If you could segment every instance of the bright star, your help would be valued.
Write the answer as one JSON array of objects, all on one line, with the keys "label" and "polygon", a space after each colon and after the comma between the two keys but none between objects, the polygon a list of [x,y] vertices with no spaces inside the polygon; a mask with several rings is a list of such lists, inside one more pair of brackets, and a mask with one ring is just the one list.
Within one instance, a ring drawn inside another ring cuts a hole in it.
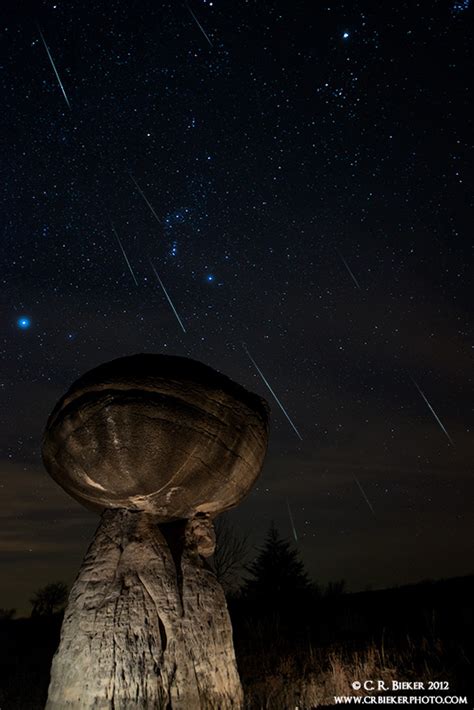
[{"label": "bright star", "polygon": [[348,32],[344,32],[343,34],[343,38],[346,39],[349,37],[349,33]]},{"label": "bright star", "polygon": [[17,326],[21,329],[25,330],[29,328],[31,325],[31,319],[26,316],[22,316],[17,319]]},{"label": "bright star", "polygon": [[470,0],[461,0],[457,2],[454,2],[452,9],[453,14],[458,15],[468,9],[470,5]]},{"label": "bright star", "polygon": [[209,273],[206,277],[206,279],[209,283],[210,282],[214,281],[214,275],[210,274]]}]

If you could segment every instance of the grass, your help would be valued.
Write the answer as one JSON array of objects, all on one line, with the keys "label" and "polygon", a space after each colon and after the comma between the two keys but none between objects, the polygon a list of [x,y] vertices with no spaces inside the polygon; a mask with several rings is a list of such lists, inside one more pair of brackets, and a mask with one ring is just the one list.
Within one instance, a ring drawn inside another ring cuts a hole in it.
[{"label": "grass", "polygon": [[[383,634],[377,642],[366,638],[323,645],[316,646],[309,631],[293,638],[277,617],[266,621],[262,619],[242,620],[235,635],[237,661],[246,699],[245,710],[306,710],[334,705],[334,696],[364,694],[350,687],[355,680],[380,679],[389,684],[391,680],[418,681],[440,680],[449,681],[453,694],[470,693],[472,680],[472,666],[468,654],[463,651],[471,636],[461,639],[441,638],[433,633],[392,637]],[[10,633],[0,634],[0,710],[42,710],[46,698],[51,660],[56,646],[60,619],[41,621],[22,620],[9,622]]]},{"label": "grass", "polygon": [[439,639],[430,640],[423,638],[415,641],[408,637],[402,647],[386,648],[384,643],[378,644],[373,643],[361,649],[352,648],[339,645],[323,649],[314,649],[310,645],[304,653],[300,650],[277,657],[264,659],[258,656],[259,666],[255,662],[257,657],[252,654],[240,657],[240,672],[246,696],[248,710],[305,710],[334,704],[334,696],[341,695],[354,696],[368,694],[363,690],[354,690],[351,683],[369,679],[382,680],[389,686],[392,680],[417,681],[444,680],[451,681],[451,687],[457,687],[458,673],[463,662],[463,652],[458,648],[457,661],[453,661],[453,649],[446,649]]}]

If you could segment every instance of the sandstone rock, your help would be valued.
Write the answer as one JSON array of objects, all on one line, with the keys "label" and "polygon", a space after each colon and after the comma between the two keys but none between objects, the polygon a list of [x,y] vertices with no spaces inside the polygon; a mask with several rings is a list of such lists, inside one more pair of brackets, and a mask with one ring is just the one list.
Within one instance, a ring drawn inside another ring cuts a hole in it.
[{"label": "sandstone rock", "polygon": [[121,510],[106,511],[71,592],[62,628],[60,645],[53,662],[47,710],[88,710],[92,708],[112,710],[164,709],[183,710],[223,710],[242,707],[242,692],[236,668],[231,629],[223,593],[213,574],[194,551],[189,552],[185,546],[184,524],[175,524],[173,529],[159,528],[148,514]]},{"label": "sandstone rock", "polygon": [[112,507],[143,510],[154,514],[160,522],[189,518],[200,512],[215,515],[237,505],[249,491],[259,473],[266,450],[268,412],[264,400],[248,392],[228,378],[197,362],[183,358],[155,355],[138,355],[119,359],[96,368],[79,379],[59,402],[49,419],[43,445],[43,460],[52,477],[72,496],[87,507],[99,511]]},{"label": "sandstone rock", "polygon": [[212,517],[238,503],[249,490],[259,473],[266,449],[268,409],[263,400],[207,367],[191,360],[155,355],[138,355],[102,365],[78,380],[56,406],[48,422],[43,445],[43,461],[54,479],[71,495],[86,506],[102,512],[102,519],[71,592],[61,632],[60,643],[52,664],[47,710],[238,710],[243,707],[243,696],[235,662],[231,626],[223,591],[204,558],[213,554],[215,543]]}]

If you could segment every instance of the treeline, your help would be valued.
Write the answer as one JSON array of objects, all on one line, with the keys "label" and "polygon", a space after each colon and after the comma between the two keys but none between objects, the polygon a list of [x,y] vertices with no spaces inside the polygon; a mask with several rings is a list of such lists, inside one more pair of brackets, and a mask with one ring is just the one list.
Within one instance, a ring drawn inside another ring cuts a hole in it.
[{"label": "treeline", "polygon": [[[225,518],[217,522],[217,548],[213,559],[208,561],[226,590],[238,665],[250,709],[270,707],[275,710],[320,705],[335,694],[350,694],[350,680],[371,673],[370,677],[389,678],[394,673],[406,679],[443,677],[450,680],[458,692],[469,687],[473,664],[474,622],[473,618],[474,576],[419,584],[385,590],[348,593],[342,580],[333,582],[323,587],[310,579],[295,545],[280,536],[276,528],[271,526],[260,548],[251,550],[248,540],[229,525]],[[63,611],[67,601],[68,590],[64,582],[55,582],[38,589],[32,596],[30,618],[14,619],[14,609],[0,609],[0,706],[5,710],[22,708],[34,710],[44,707],[52,657],[58,644]]]},{"label": "treeline", "polygon": [[257,634],[269,641],[277,637],[283,638],[290,644],[300,640],[318,647],[340,642],[384,642],[390,639],[395,643],[408,636],[430,638],[442,636],[457,639],[472,638],[473,625],[474,576],[435,581],[426,581],[389,589],[349,593],[343,579],[321,586],[309,578],[295,546],[280,536],[272,524],[262,546],[252,561],[241,564],[240,584],[233,584],[228,590],[228,602],[236,637],[243,638]]}]

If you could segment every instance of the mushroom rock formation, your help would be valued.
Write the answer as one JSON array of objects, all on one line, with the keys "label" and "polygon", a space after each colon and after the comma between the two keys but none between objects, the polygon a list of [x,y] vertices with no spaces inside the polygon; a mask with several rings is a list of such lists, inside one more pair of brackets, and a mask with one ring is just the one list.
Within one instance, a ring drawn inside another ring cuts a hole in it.
[{"label": "mushroom rock formation", "polygon": [[205,558],[213,554],[215,543],[212,518],[238,504],[250,490],[261,469],[268,439],[268,408],[264,400],[201,363],[184,358],[156,355],[138,355],[119,359],[97,367],[76,381],[56,406],[48,421],[43,443],[43,462],[54,480],[84,506],[101,513],[101,521],[70,594],[62,628],[60,644],[53,661],[46,710],[101,709],[225,710],[243,707],[243,695],[236,666],[231,627],[223,592]]}]

